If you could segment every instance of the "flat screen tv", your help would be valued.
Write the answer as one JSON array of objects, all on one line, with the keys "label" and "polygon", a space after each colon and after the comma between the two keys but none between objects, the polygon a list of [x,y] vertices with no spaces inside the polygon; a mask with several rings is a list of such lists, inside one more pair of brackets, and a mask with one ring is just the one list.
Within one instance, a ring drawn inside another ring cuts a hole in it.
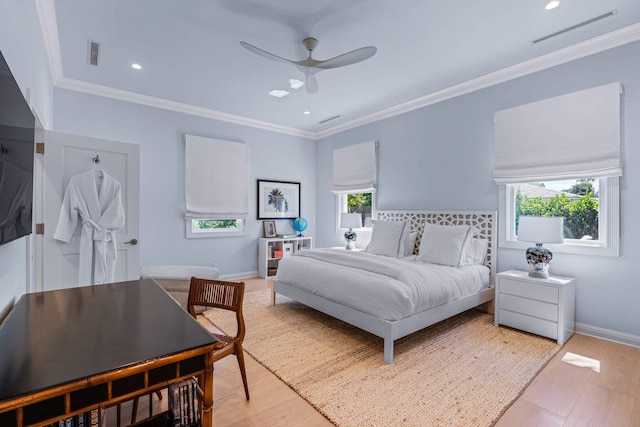
[{"label": "flat screen tv", "polygon": [[0,245],[32,233],[33,170],[34,166],[34,141],[35,119],[1,52],[0,53]]}]

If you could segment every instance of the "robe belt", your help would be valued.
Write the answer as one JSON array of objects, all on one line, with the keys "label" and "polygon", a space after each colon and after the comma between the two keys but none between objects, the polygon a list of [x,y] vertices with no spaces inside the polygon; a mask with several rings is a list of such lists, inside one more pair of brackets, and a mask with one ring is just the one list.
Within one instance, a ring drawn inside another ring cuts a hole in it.
[{"label": "robe belt", "polygon": [[[91,225],[98,232],[102,233],[104,250],[104,262],[106,268],[106,258],[107,240],[107,236],[110,236],[112,244],[114,251],[114,260],[117,259],[117,245],[114,233],[115,230],[104,229],[101,227],[94,221],[90,219],[83,220],[83,225],[87,223]],[[93,240],[100,240],[93,237]]]}]

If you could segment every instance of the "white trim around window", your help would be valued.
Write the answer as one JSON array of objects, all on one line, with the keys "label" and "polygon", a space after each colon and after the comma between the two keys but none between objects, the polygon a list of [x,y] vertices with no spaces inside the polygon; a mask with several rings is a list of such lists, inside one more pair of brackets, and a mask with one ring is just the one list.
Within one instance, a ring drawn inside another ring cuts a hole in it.
[{"label": "white trim around window", "polygon": [[246,219],[236,219],[238,228],[216,229],[198,230],[194,228],[194,221],[198,220],[186,219],[186,238],[199,238],[222,237],[246,236]]},{"label": "white trim around window", "polygon": [[[599,194],[599,239],[595,241],[566,239],[564,244],[554,245],[550,244],[544,245],[559,253],[567,253],[619,257],[620,222],[619,205],[619,177],[609,177],[600,179]],[[517,241],[515,234],[515,185],[511,184],[499,185],[499,244],[500,248],[527,249],[531,243]]]}]

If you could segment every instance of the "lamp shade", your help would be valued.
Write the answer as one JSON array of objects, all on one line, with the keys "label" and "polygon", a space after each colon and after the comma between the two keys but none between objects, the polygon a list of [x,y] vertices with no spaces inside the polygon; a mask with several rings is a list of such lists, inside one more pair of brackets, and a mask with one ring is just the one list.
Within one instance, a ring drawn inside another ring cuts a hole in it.
[{"label": "lamp shade", "polygon": [[522,241],[538,243],[563,243],[563,217],[549,217],[527,216],[519,216],[519,224],[517,237],[518,241]]},{"label": "lamp shade", "polygon": [[341,213],[340,222],[340,228],[362,228],[362,218],[360,213]]}]

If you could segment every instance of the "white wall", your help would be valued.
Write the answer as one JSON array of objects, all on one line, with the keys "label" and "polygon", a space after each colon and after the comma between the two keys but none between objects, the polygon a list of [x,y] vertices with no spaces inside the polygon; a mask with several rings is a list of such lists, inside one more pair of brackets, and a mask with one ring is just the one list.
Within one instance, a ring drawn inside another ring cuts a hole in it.
[{"label": "white wall", "polygon": [[[33,1],[17,0],[3,0],[0,4],[0,49],[6,60],[24,95],[29,87],[32,100],[36,105],[42,120],[48,123],[52,123],[53,113],[53,89],[43,40],[35,8]],[[27,240],[31,237],[25,237],[1,246],[0,247],[0,318],[19,296],[26,292],[27,278]]]},{"label": "white wall", "polygon": [[[301,182],[301,214],[309,221],[308,235],[315,235],[316,143],[311,140],[168,111],[56,88],[55,97],[56,131],[108,139],[140,145],[141,170],[140,213],[140,225],[141,265],[173,264],[210,266],[216,262],[222,275],[241,276],[257,272],[257,238],[262,237],[262,221],[256,220],[256,179],[266,179]],[[186,239],[184,215],[185,204],[184,183],[184,133],[227,140],[245,142],[249,149],[249,193],[250,211],[247,223],[247,234],[243,237],[231,237]],[[277,220],[278,232],[292,231],[292,220]]]},{"label": "white wall", "polygon": [[[640,248],[634,240],[640,236],[640,223],[637,219],[640,208],[640,119],[640,46],[640,42],[631,44],[456,98],[323,139],[318,146],[317,208],[317,241],[320,246],[343,245],[343,237],[335,231],[335,197],[330,193],[333,148],[374,139],[379,140],[379,174],[378,209],[466,210],[498,210],[498,188],[491,180],[493,116],[496,111],[562,94],[619,81],[624,86],[622,147],[624,174],[620,181],[621,233],[620,257],[615,258],[562,254],[556,254],[551,269],[554,274],[577,277],[576,315],[580,330],[623,341],[640,344],[640,322],[636,311],[640,293],[635,265],[640,256]],[[498,270],[527,269],[522,250],[500,249],[498,253]]]}]

